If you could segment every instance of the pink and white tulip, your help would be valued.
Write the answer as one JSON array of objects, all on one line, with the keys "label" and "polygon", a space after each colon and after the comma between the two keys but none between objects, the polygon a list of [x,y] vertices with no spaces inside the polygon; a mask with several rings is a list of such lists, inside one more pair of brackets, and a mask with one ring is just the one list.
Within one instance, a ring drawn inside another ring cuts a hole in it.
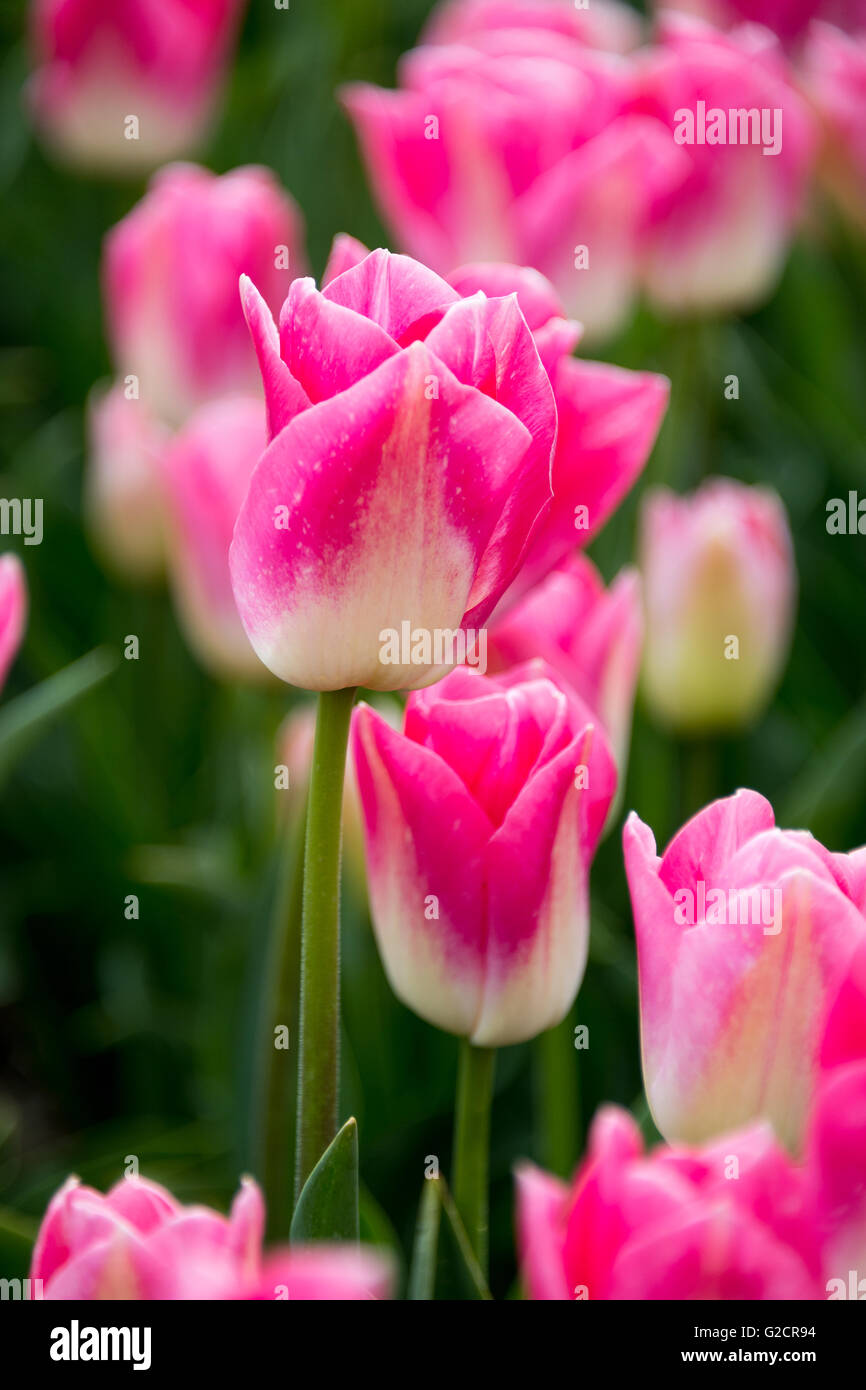
[{"label": "pink and white tulip", "polygon": [[[643,267],[644,282],[651,299],[665,311],[714,313],[746,310],[770,294],[780,274],[803,207],[815,148],[814,120],[805,102],[791,82],[775,41],[765,29],[745,28],[723,35],[710,28],[671,15],[663,27],[660,44],[648,50],[643,60],[635,109],[665,126],[687,164],[684,177],[654,200],[646,232]],[[744,131],[737,113],[749,113]]]},{"label": "pink and white tulip", "polygon": [[772,695],[789,649],[796,590],[796,576],[790,532],[784,508],[775,493],[723,479],[711,479],[690,496],[679,497],[662,488],[647,495],[641,519],[639,558],[645,602],[646,632],[643,686],[648,706],[662,722],[686,732],[742,727],[757,718]]},{"label": "pink and white tulip", "polygon": [[758,1119],[768,1119],[784,1144],[797,1151],[820,1072],[822,1041],[829,1014],[866,936],[863,914],[863,850],[851,855],[831,854],[807,833],[776,829],[771,805],[755,792],[744,791],[711,804],[686,824],[659,858],[651,830],[632,812],[624,828],[624,849],[638,951],[642,1053],[645,1087],[656,1125],[667,1139],[696,1142]]},{"label": "pink and white tulip", "polygon": [[448,10],[421,46],[402,58],[396,92],[357,83],[345,89],[342,99],[354,123],[377,202],[400,247],[444,274],[462,263],[492,261],[534,266],[552,281],[571,315],[581,320],[591,338],[608,336],[627,319],[637,289],[646,217],[662,193],[686,174],[688,163],[663,123],[634,111],[636,66],[618,55],[603,53],[578,40],[576,14],[554,5],[532,7],[538,25],[515,24],[514,5]]},{"label": "pink and white tulip", "polygon": [[23,566],[17,556],[11,552],[0,556],[0,691],[3,686],[20,647],[26,623],[27,613],[27,588]]},{"label": "pink and white tulip", "polygon": [[123,383],[116,383],[108,388],[96,387],[91,394],[87,415],[88,457],[85,506],[91,533],[101,555],[114,570],[134,580],[148,580],[160,574],[165,560],[164,511],[159,469],[171,433],[160,420],[152,415],[144,401],[131,396]]},{"label": "pink and white tulip", "polygon": [[137,378],[140,397],[154,415],[176,428],[196,407],[220,395],[258,390],[259,384],[255,360],[237,296],[238,277],[243,273],[254,277],[266,302],[274,308],[283,301],[291,278],[304,270],[301,218],[295,205],[267,169],[248,165],[219,177],[195,165],[178,164],[159,171],[142,200],[110,232],[105,243],[104,290],[110,346],[117,376]]},{"label": "pink and white tulip", "polygon": [[577,553],[554,570],[493,625],[488,641],[489,669],[503,669],[538,657],[546,661],[595,713],[610,742],[622,782],[627,759],[631,721],[643,639],[643,622],[639,578],[635,570],[623,570],[608,590],[588,557]]},{"label": "pink and white tulip", "polygon": [[161,468],[168,522],[169,568],[180,617],[191,646],[208,668],[227,678],[261,680],[269,675],[249,643],[235,604],[229,569],[229,549],[236,520],[247,491],[250,477],[267,443],[264,405],[259,398],[234,396],[212,402],[195,413],[166,450]]},{"label": "pink and white tulip", "polygon": [[864,12],[863,25],[858,35],[849,35],[830,25],[817,23],[810,28],[804,59],[804,82],[807,93],[818,111],[824,136],[821,154],[820,171],[829,190],[846,212],[862,227],[866,227],[866,12]]},{"label": "pink and white tulip", "polygon": [[32,0],[32,30],[37,67],[28,90],[35,121],[51,146],[68,161],[96,170],[135,177],[142,171],[189,152],[200,140],[213,114],[245,0],[75,0]]},{"label": "pink and white tulip", "polygon": [[182,1206],[165,1188],[142,1178],[128,1175],[104,1195],[70,1177],[54,1196],[42,1221],[33,1254],[30,1278],[42,1281],[45,1300],[324,1300],[385,1298],[389,1293],[391,1279],[388,1263],[373,1251],[350,1246],[296,1247],[262,1256],[264,1207],[260,1191],[252,1179],[244,1179],[228,1218],[204,1206]]},{"label": "pink and white tulip", "polygon": [[807,1212],[804,1175],[777,1144],[768,1126],[754,1125],[699,1149],[661,1147],[645,1155],[640,1134],[629,1113],[611,1105],[600,1110],[592,1126],[587,1156],[570,1185],[526,1164],[517,1173],[517,1225],[521,1270],[529,1298],[547,1300],[804,1300],[822,1297],[814,1229]]},{"label": "pink and white tulip", "polygon": [[581,701],[540,661],[491,679],[464,668],[453,672],[438,686],[410,697],[402,735],[364,704],[355,713],[353,747],[365,824],[372,920],[386,972],[397,996],[425,1020],[487,1048],[522,1041],[560,1022],[573,1001],[584,973],[588,942],[588,870],[615,789],[616,771],[604,736]]},{"label": "pink and white tulip", "polygon": [[547,373],[515,296],[462,298],[449,284],[416,262],[379,249],[330,280],[320,292],[310,278],[293,281],[277,327],[255,287],[244,280],[245,306],[263,374],[272,442],[257,467],[236,525],[230,566],[238,607],[250,640],[264,663],[282,679],[307,689],[330,690],[360,685],[376,689],[415,688],[440,678],[450,663],[401,651],[393,661],[382,655],[387,633],[402,633],[404,624],[429,636],[479,628],[515,577],[537,523],[549,505],[551,459],[556,433],[556,403]]}]

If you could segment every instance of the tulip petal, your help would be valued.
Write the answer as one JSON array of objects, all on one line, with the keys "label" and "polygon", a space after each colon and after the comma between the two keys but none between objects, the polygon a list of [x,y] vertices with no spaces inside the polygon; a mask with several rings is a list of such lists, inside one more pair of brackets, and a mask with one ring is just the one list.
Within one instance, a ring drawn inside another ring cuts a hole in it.
[{"label": "tulip petal", "polygon": [[266,400],[268,435],[272,439],[300,412],[310,406],[310,401],[281,358],[279,335],[269,308],[250,279],[243,275],[239,284],[245,317],[252,337],[262,378]]}]

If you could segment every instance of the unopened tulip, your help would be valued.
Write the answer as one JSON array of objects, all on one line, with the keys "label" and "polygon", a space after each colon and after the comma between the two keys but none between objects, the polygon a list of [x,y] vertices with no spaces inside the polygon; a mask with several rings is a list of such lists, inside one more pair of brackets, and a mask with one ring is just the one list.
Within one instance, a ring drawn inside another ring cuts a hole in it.
[{"label": "unopened tulip", "polygon": [[110,232],[105,244],[104,285],[109,341],[117,374],[138,394],[151,413],[174,427],[180,425],[197,406],[226,393],[258,390],[259,379],[237,292],[238,276],[252,275],[269,306],[281,304],[293,276],[303,271],[300,216],[294,204],[267,169],[249,165],[219,177],[198,166],[179,164],[158,172],[143,199]]},{"label": "unopened tulip", "polygon": [[32,0],[32,30],[37,67],[29,91],[34,117],[49,144],[71,162],[96,170],[135,177],[142,171],[190,151],[199,141],[211,117],[245,0]]},{"label": "unopened tulip", "polygon": [[804,60],[804,80],[807,92],[818,111],[824,134],[820,169],[829,190],[846,212],[862,226],[866,228],[866,11],[862,28],[857,35],[848,35],[829,24],[816,24],[810,29]]},{"label": "unopened tulip", "polygon": [[639,1130],[628,1113],[610,1105],[598,1113],[591,1131],[587,1156],[570,1185],[527,1164],[517,1172],[517,1226],[521,1268],[528,1295],[533,1299],[720,1301],[732,1300],[815,1299],[821,1297],[814,1228],[807,1209],[804,1176],[779,1147],[767,1126],[757,1125],[729,1135],[701,1149],[658,1149],[645,1155]]},{"label": "unopened tulip", "polygon": [[806,104],[789,80],[776,43],[767,30],[747,28],[723,35],[708,27],[671,15],[662,30],[662,42],[645,53],[636,109],[662,123],[689,166],[684,178],[653,201],[644,249],[644,276],[649,295],[662,309],[677,312],[722,312],[747,309],[769,295],[779,277],[803,204],[815,146],[814,122]]},{"label": "unopened tulip", "polygon": [[637,65],[586,46],[573,34],[579,24],[559,6],[535,6],[537,27],[513,25],[513,5],[485,7],[485,22],[461,22],[462,10],[448,11],[427,42],[403,58],[396,92],[356,83],[344,91],[344,102],[355,125],[373,191],[399,246],[443,274],[467,262],[509,262],[534,266],[552,281],[568,310],[596,338],[610,334],[627,318],[637,286],[646,217],[659,196],[686,173],[688,164],[663,123],[634,111]]},{"label": "unopened tulip", "polygon": [[701,732],[740,727],[755,720],[768,702],[786,659],[790,640],[796,584],[791,538],[784,508],[775,493],[716,478],[685,498],[660,489],[647,496],[644,506],[639,547],[646,616],[644,691],[648,704],[658,719],[683,732]]},{"label": "unopened tulip", "polygon": [[88,406],[88,462],[85,505],[94,542],[112,568],[134,580],[145,580],[160,574],[164,560],[164,513],[159,464],[171,434],[164,424],[152,415],[144,401],[133,396],[122,382],[108,388],[94,387]]},{"label": "unopened tulip", "polygon": [[638,951],[642,1048],[645,1088],[658,1129],[669,1140],[699,1141],[762,1117],[771,1122],[783,1143],[798,1150],[820,1070],[823,1032],[830,1012],[866,934],[861,902],[862,855],[831,854],[807,833],[776,829],[770,803],[753,791],[742,791],[705,808],[682,828],[659,858],[651,830],[632,812],[624,827],[624,849]]},{"label": "unopened tulip", "polygon": [[236,679],[263,679],[268,673],[251,647],[239,617],[232,590],[228,557],[234,526],[255,467],[267,443],[264,403],[257,397],[227,397],[204,406],[193,415],[165,452],[162,473],[168,522],[169,568],[183,627],[194,652],[217,674]]},{"label": "unopened tulip", "polygon": [[0,691],[4,684],[10,668],[16,656],[22,640],[27,614],[27,589],[23,567],[16,554],[8,553],[0,557]]},{"label": "unopened tulip", "polygon": [[634,570],[623,570],[608,590],[595,568],[585,556],[576,554],[564,562],[493,625],[488,642],[489,667],[505,668],[538,657],[546,661],[580,696],[598,718],[611,744],[622,781],[626,762],[635,690],[640,663],[643,629],[639,578]]},{"label": "unopened tulip", "polygon": [[244,1180],[228,1218],[204,1206],[181,1206],[167,1190],[148,1180],[128,1175],[104,1195],[70,1178],[55,1194],[42,1221],[33,1254],[30,1278],[42,1281],[45,1300],[159,1300],[364,1299],[388,1297],[390,1274],[386,1263],[373,1252],[347,1246],[294,1247],[262,1257],[264,1207],[259,1189],[251,1179]]},{"label": "unopened tulip", "polygon": [[462,298],[454,288],[415,261],[379,249],[328,282],[320,292],[311,279],[294,280],[277,326],[250,281],[244,283],[245,305],[263,373],[272,442],[254,472],[231,545],[232,580],[241,618],[258,656],[282,679],[307,689],[334,690],[357,685],[392,690],[424,686],[459,661],[519,569],[531,532],[550,500],[550,471],[557,416],[551,383],[515,296]]},{"label": "unopened tulip", "polygon": [[[570,353],[580,337],[580,326],[566,318],[563,306],[552,285],[534,269],[498,263],[462,265],[446,278],[463,297],[483,294],[492,299],[515,294],[551,382],[557,408],[557,437],[552,466],[553,500],[534,532],[518,573],[497,607],[499,616],[530,590],[578,546],[585,546],[599,531],[638,477],[653,447],[668,402],[669,380],[655,373],[631,371],[604,363],[571,358]],[[362,260],[370,252],[352,237],[337,236],[325,273],[324,284]]]},{"label": "unopened tulip", "polygon": [[364,704],[356,712],[353,745],[366,832],[368,877],[373,923],[386,972],[397,996],[429,1022],[487,1048],[525,1040],[559,1022],[573,1002],[584,972],[588,940],[588,870],[615,787],[615,769],[603,735],[582,703],[540,661],[492,679],[465,668],[453,672],[440,685],[410,697],[402,735]]}]

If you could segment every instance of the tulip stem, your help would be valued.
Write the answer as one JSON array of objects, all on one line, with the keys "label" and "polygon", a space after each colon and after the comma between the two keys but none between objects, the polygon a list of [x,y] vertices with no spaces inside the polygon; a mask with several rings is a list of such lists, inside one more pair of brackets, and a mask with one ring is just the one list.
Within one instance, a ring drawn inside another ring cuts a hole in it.
[{"label": "tulip stem", "polygon": [[453,1167],[453,1196],[471,1245],[486,1277],[488,1262],[488,1196],[490,1120],[495,1057],[495,1050],[476,1047],[464,1039],[461,1043],[458,1072]]},{"label": "tulip stem", "polygon": [[355,689],[320,692],[309,794],[305,848],[302,923],[297,1133],[296,1140],[296,1195],[337,1132],[338,1113],[340,1014],[340,938],[339,923],[341,820],[346,751]]},{"label": "tulip stem", "polygon": [[569,1178],[577,1160],[580,1147],[580,1110],[579,1073],[575,1048],[575,1011],[573,1007],[561,1023],[541,1034],[535,1041],[535,1074],[537,1122],[543,1165],[557,1176]]}]

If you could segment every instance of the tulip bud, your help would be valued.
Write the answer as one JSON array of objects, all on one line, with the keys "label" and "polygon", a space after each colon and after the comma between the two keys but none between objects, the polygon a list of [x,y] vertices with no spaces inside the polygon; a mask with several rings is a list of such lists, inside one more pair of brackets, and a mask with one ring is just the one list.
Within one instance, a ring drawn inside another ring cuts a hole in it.
[{"label": "tulip bud", "polygon": [[488,644],[489,669],[497,670],[520,664],[536,656],[547,662],[597,716],[616,757],[620,784],[624,780],[633,707],[643,636],[643,624],[638,573],[624,569],[607,591],[593,564],[584,555],[576,554],[563,563],[493,625]]},{"label": "tulip bud", "polygon": [[807,833],[777,830],[771,805],[755,792],[742,791],[710,805],[685,824],[659,859],[651,830],[632,813],[624,827],[624,851],[638,947],[642,1049],[645,1087],[656,1124],[665,1138],[697,1141],[759,1118],[769,1119],[783,1143],[798,1150],[820,1067],[822,1038],[828,1016],[866,933],[866,923],[857,905],[860,857],[831,854]]},{"label": "tulip bud", "polygon": [[410,696],[402,735],[364,704],[355,714],[353,746],[365,825],[372,919],[386,972],[397,996],[428,1021],[486,1048],[522,1041],[558,1023],[569,1009],[584,974],[588,941],[588,870],[615,787],[615,768],[604,737],[577,696],[567,691],[541,661],[492,679],[463,668],[429,690]]},{"label": "tulip bud", "polygon": [[237,294],[238,275],[253,274],[267,302],[274,307],[281,302],[292,277],[303,270],[300,214],[268,170],[253,166],[239,168],[219,177],[198,166],[180,164],[163,169],[154,177],[144,198],[110,232],[105,244],[104,285],[109,339],[117,375],[127,379],[151,412],[169,425],[180,426],[195,407],[223,394],[253,392],[259,388],[258,373]]},{"label": "tulip bud", "polygon": [[32,0],[32,23],[36,65],[29,92],[35,122],[52,148],[69,162],[102,172],[136,177],[140,172],[190,151],[199,141],[211,117],[245,0],[94,0]]},{"label": "tulip bud", "polygon": [[657,719],[688,733],[741,727],[757,719],[771,696],[788,651],[796,585],[791,539],[784,508],[774,493],[715,478],[686,498],[661,489],[647,496],[641,521],[640,560],[644,588],[646,633],[643,679],[646,699]]},{"label": "tulip bud", "polygon": [[265,410],[259,398],[228,397],[200,408],[166,449],[162,471],[168,526],[169,568],[177,606],[189,643],[205,666],[227,679],[266,680],[268,673],[249,644],[238,614],[230,581],[228,557],[234,526],[254,469],[266,445]]},{"label": "tulip bud", "polygon": [[803,1175],[778,1146],[767,1126],[759,1125],[733,1133],[701,1149],[659,1149],[644,1155],[640,1133],[628,1113],[609,1105],[598,1113],[590,1132],[587,1155],[570,1186],[527,1164],[517,1173],[517,1223],[521,1270],[529,1296],[535,1299],[715,1301],[738,1300],[813,1299],[821,1296],[814,1258],[814,1227],[805,1201]]},{"label": "tulip bud", "polygon": [[159,574],[164,564],[163,503],[160,481],[160,461],[171,434],[159,420],[153,417],[144,401],[131,396],[121,382],[108,388],[94,388],[88,404],[88,451],[85,508],[95,545],[111,567],[134,580],[147,580]]},{"label": "tulip bud", "polygon": [[0,557],[0,691],[4,684],[10,668],[16,656],[22,640],[27,617],[27,589],[23,566],[17,556],[10,552]]},{"label": "tulip bud", "polygon": [[262,1262],[264,1203],[254,1180],[244,1179],[227,1218],[203,1206],[184,1207],[161,1186],[133,1175],[122,1178],[105,1196],[70,1177],[53,1197],[43,1219],[34,1248],[30,1278],[42,1281],[45,1300],[163,1300],[362,1299],[388,1297],[391,1269],[378,1253],[347,1246],[323,1245],[274,1251]]}]

